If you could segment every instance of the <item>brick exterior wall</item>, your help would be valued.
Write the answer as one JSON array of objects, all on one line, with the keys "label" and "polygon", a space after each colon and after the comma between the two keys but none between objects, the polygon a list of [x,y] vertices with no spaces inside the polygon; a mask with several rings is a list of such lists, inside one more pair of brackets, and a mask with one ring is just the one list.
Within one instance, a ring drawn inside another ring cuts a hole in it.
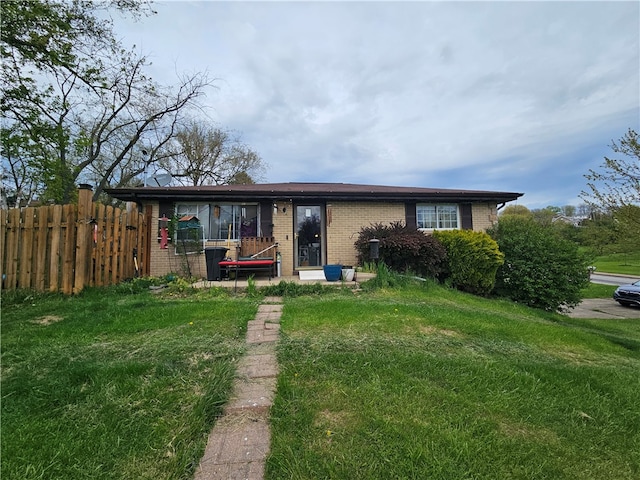
[{"label": "brick exterior wall", "polygon": [[405,208],[404,203],[360,202],[334,202],[326,205],[327,263],[332,264],[357,265],[357,257],[354,244],[362,227],[366,227],[376,223],[388,224],[393,221],[405,221]]},{"label": "brick exterior wall", "polygon": [[295,211],[292,202],[285,201],[276,202],[277,208],[277,212],[274,208],[273,219],[273,236],[279,244],[278,249],[281,259],[281,274],[284,276],[291,276],[294,272],[294,233]]},{"label": "brick exterior wall", "polygon": [[[333,202],[327,204],[324,210],[326,231],[325,243],[326,253],[326,263],[340,263],[344,265],[357,265],[357,257],[354,245],[361,228],[377,223],[388,224],[394,221],[405,221],[405,203],[365,202]],[[192,276],[207,278],[205,254],[176,255],[171,241],[167,249],[160,249],[160,245],[154,236],[151,240],[150,272],[151,276],[160,276],[173,272],[184,275],[190,270]],[[281,258],[281,272],[283,276],[294,275],[295,255],[294,249],[295,231],[295,208],[291,201],[279,201],[273,213],[273,236],[279,244],[278,250]],[[495,205],[488,203],[472,204],[473,230],[483,231],[497,222],[497,211]],[[159,206],[157,202],[152,204],[152,222],[154,235],[157,230],[159,218]],[[231,247],[227,255],[235,259],[237,242],[231,240]],[[209,242],[205,246],[227,246],[227,241]]]},{"label": "brick exterior wall", "polygon": [[485,203],[472,204],[473,231],[485,231],[496,223],[498,219],[497,208],[495,204]]}]

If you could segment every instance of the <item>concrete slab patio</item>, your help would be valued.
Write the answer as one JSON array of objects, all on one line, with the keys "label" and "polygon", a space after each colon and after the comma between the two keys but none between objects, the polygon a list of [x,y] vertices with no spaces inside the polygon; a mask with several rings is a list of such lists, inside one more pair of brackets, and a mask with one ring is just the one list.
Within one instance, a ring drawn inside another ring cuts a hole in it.
[{"label": "concrete slab patio", "polygon": [[[341,281],[331,282],[324,280],[313,279],[307,280],[301,279],[298,275],[275,277],[270,278],[266,276],[255,276],[252,280],[256,287],[261,287],[271,285],[276,285],[283,281],[289,282],[293,282],[301,284],[311,284],[318,283],[323,285],[339,287],[343,286],[357,289],[360,283],[375,277],[375,274],[369,273],[358,272],[352,281]],[[193,286],[197,288],[211,288],[216,287],[244,289],[248,288],[249,282],[248,277],[242,276],[236,280],[234,279],[227,279],[219,281],[214,281],[202,280],[194,283]]]},{"label": "concrete slab patio", "polygon": [[606,299],[598,298],[596,299],[585,299],[571,311],[566,315],[573,318],[581,318],[616,319],[640,319],[640,307],[625,307],[620,305],[612,299]]}]

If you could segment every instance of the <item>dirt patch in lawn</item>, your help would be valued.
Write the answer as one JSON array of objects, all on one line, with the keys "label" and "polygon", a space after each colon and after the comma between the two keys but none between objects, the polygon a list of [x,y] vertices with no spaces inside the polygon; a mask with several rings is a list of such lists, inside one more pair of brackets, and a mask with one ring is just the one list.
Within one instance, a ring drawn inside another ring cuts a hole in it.
[{"label": "dirt patch in lawn", "polygon": [[48,315],[32,320],[32,324],[33,323],[44,326],[48,326],[63,320],[64,318],[59,316],[53,315]]},{"label": "dirt patch in lawn", "polygon": [[462,335],[458,332],[453,330],[443,329],[438,328],[433,326],[420,326],[420,332],[424,334],[431,335],[441,335],[451,337],[461,337]]}]

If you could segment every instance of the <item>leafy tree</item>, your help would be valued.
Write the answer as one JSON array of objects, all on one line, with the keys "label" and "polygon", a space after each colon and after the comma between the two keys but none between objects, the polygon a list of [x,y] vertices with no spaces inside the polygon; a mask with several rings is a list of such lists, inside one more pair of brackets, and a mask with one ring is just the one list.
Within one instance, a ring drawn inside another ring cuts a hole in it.
[{"label": "leafy tree", "polygon": [[587,180],[588,192],[583,191],[580,196],[588,203],[604,211],[614,212],[617,220],[628,225],[633,231],[640,232],[640,210],[626,207],[640,207],[640,146],[638,133],[630,128],[625,135],[617,142],[613,141],[611,145],[612,151],[622,157],[616,158],[605,157],[604,162],[601,166],[601,171],[590,170],[585,176]]},{"label": "leafy tree", "polygon": [[184,185],[216,185],[236,183],[253,183],[260,178],[265,167],[259,155],[241,142],[239,137],[228,131],[217,128],[213,128],[202,122],[192,121],[186,126],[177,131],[168,155],[159,162],[161,167],[170,172],[174,178]]},{"label": "leafy tree", "polygon": [[640,223],[633,221],[629,221],[629,219],[636,219],[640,218],[640,206],[628,205],[619,208],[614,213],[618,236],[617,249],[617,253],[626,253],[637,252],[640,247]]},{"label": "leafy tree", "polygon": [[507,205],[501,213],[500,216],[514,215],[531,216],[531,212],[526,206],[522,205]]},{"label": "leafy tree", "polygon": [[534,220],[520,217],[511,216],[500,219],[488,232],[497,242],[501,251],[505,256],[504,264],[497,271],[495,293],[532,307],[552,311],[575,307],[581,301],[581,290],[589,284],[588,262],[579,252],[576,243],[560,238],[551,227],[542,225]]},{"label": "leafy tree", "polygon": [[[97,17],[100,10],[113,9],[136,16],[149,13],[148,3],[129,0],[96,2],[80,1],[31,0],[0,2],[3,34],[0,40],[0,49],[3,57],[2,76],[5,93],[1,106],[3,117],[2,131],[3,163],[13,174],[13,191],[25,202],[33,192],[25,189],[27,177],[33,179],[42,199],[65,203],[71,200],[78,182],[96,184],[94,198],[98,197],[106,186],[123,186],[132,182],[144,171],[147,164],[157,162],[164,147],[176,130],[186,110],[195,105],[209,83],[205,73],[182,78],[174,89],[158,85],[145,75],[146,58],[124,49],[114,37],[111,20]],[[145,160],[139,153],[144,147],[151,153]]]},{"label": "leafy tree", "polygon": [[559,207],[548,206],[542,209],[536,209],[532,211],[532,217],[539,223],[543,225],[551,225],[552,221],[560,212]]},{"label": "leafy tree", "polygon": [[587,247],[596,255],[602,255],[608,253],[614,253],[610,249],[618,243],[620,236],[618,225],[613,215],[604,213],[592,214],[592,217],[582,222],[580,229],[580,237],[579,242],[582,246]]},{"label": "leafy tree", "polygon": [[578,245],[580,245],[582,241],[582,237],[581,233],[582,227],[574,225],[573,223],[568,223],[564,221],[557,221],[550,224],[553,229],[560,237],[570,241]]}]

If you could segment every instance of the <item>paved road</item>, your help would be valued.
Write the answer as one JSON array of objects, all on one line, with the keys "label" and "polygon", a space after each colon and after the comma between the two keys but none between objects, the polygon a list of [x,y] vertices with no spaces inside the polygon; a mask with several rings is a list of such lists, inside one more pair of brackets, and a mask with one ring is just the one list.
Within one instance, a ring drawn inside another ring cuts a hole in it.
[{"label": "paved road", "polygon": [[592,273],[590,278],[592,283],[604,284],[611,285],[620,285],[632,283],[640,279],[640,275],[636,276],[622,275],[606,273],[596,273]]}]

